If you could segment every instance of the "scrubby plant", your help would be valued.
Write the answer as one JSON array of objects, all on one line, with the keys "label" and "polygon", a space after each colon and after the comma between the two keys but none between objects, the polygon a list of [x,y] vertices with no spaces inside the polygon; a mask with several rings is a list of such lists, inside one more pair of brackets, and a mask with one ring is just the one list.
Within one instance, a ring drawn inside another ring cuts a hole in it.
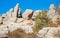
[{"label": "scrubby plant", "polygon": [[23,31],[25,30],[19,29],[16,30],[12,32],[9,32],[8,34],[8,38],[27,38],[27,34]]},{"label": "scrubby plant", "polygon": [[27,33],[23,30],[21,29],[17,29],[12,32],[9,32],[8,34],[8,38],[36,38],[36,37],[35,33]]},{"label": "scrubby plant", "polygon": [[60,16],[60,8],[57,8],[57,12]]},{"label": "scrubby plant", "polygon": [[44,27],[51,27],[52,25],[52,23],[50,19],[48,18],[47,17],[46,13],[47,15],[47,11],[43,11],[41,12],[37,15],[35,19],[36,25],[36,31],[38,31]]}]

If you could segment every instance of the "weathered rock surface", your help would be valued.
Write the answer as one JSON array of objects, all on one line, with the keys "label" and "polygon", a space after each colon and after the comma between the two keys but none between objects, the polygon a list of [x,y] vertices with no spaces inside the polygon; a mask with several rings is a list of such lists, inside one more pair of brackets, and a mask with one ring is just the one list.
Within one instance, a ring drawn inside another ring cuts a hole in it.
[{"label": "weathered rock surface", "polygon": [[8,32],[8,28],[7,25],[1,25],[0,28],[0,37],[7,37]]},{"label": "weathered rock surface", "polygon": [[19,6],[18,2],[14,9],[14,11],[13,15],[14,13],[13,17],[20,17],[20,13],[21,11],[19,7]]},{"label": "weathered rock surface", "polygon": [[56,27],[48,27],[46,28],[47,27],[44,28],[38,32],[37,36],[40,38],[60,38],[59,34],[60,36],[60,29],[59,31],[60,28]]},{"label": "weathered rock surface", "polygon": [[[31,24],[25,24],[24,22],[22,23],[16,23],[10,22],[6,25],[1,25],[0,30],[0,37],[7,37],[8,32],[12,32],[16,30],[16,29],[20,29],[24,30],[24,32],[28,34],[29,33],[33,33],[33,26],[35,25]],[[26,21],[25,20],[25,22],[26,22]]]},{"label": "weathered rock surface", "polygon": [[31,19],[33,14],[33,10],[30,9],[26,9],[22,16],[24,19]]},{"label": "weathered rock surface", "polygon": [[11,32],[19,28],[22,29],[27,33],[33,33],[33,30],[31,26],[22,24],[16,23],[10,23],[12,24],[8,25],[8,28],[10,32]]},{"label": "weathered rock surface", "polygon": [[[26,9],[24,13],[22,14],[22,18],[19,17],[21,17],[20,13],[21,15],[21,8],[20,10],[19,5],[18,3],[15,7],[10,9],[7,13],[2,15],[1,17],[0,15],[0,37],[7,37],[10,31],[10,33],[14,33],[12,32],[16,33],[14,32],[16,31],[18,32],[19,30],[17,31],[17,28],[18,29],[23,30],[23,31],[22,35],[24,32],[24,35],[27,34],[31,34],[35,33],[33,28],[34,28],[36,24],[35,25],[35,20],[31,20],[34,19],[35,19],[37,15],[41,12],[43,11],[39,10],[34,11],[34,12],[33,14],[33,10],[29,9]],[[38,35],[37,33],[38,38],[60,38],[59,34],[60,36],[60,27],[47,27],[42,29],[38,32]],[[50,6],[50,9],[47,14],[47,17],[52,19],[52,21],[54,24],[58,23],[56,22],[60,20],[60,15],[58,15],[53,4]],[[60,23],[60,22],[59,21],[59,23]],[[21,32],[22,31],[20,31],[20,32]],[[24,36],[24,37],[25,37],[26,36]],[[23,37],[22,36],[22,38],[23,38]]]},{"label": "weathered rock surface", "polygon": [[41,10],[37,10],[35,11],[34,12],[32,18],[33,19],[35,19],[37,15],[41,12],[43,12]]},{"label": "weathered rock surface", "polygon": [[20,23],[24,21],[24,19],[22,18],[17,18],[17,23]]},{"label": "weathered rock surface", "polygon": [[12,17],[13,13],[12,15],[14,9],[12,8],[6,13],[8,18],[12,18],[13,16]]},{"label": "weathered rock surface", "polygon": [[56,12],[54,4],[52,4],[51,3],[50,8],[47,14],[47,17],[51,19],[56,15],[57,15],[57,12]]}]

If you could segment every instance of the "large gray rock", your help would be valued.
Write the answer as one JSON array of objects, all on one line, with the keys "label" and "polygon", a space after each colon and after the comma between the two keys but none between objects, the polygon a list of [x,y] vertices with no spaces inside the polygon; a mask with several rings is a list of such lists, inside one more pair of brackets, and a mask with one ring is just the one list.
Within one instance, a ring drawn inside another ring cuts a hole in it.
[{"label": "large gray rock", "polygon": [[31,19],[32,18],[33,10],[29,9],[26,9],[22,16],[24,19]]}]

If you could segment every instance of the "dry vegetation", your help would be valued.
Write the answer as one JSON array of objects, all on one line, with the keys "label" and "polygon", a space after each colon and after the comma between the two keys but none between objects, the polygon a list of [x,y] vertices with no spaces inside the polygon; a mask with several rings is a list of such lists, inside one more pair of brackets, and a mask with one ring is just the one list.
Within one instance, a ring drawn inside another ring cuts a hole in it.
[{"label": "dry vegetation", "polygon": [[23,31],[25,30],[19,29],[16,30],[12,32],[9,32],[8,37],[9,38],[27,38],[27,34]]},{"label": "dry vegetation", "polygon": [[35,38],[35,34],[34,33],[30,34],[25,33],[24,30],[20,29],[18,29],[12,32],[9,32],[8,37],[9,38]]}]

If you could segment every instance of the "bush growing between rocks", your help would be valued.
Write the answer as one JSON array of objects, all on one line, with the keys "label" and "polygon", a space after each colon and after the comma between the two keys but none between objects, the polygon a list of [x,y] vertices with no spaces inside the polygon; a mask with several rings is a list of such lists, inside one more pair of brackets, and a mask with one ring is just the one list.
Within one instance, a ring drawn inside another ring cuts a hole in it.
[{"label": "bush growing between rocks", "polygon": [[47,11],[43,11],[41,12],[37,15],[35,19],[36,25],[36,30],[37,32],[44,27],[52,27],[53,26],[51,20],[52,19],[47,18],[46,13],[47,15]]},{"label": "bush growing between rocks", "polygon": [[57,8],[57,12],[60,16],[60,8]]}]

